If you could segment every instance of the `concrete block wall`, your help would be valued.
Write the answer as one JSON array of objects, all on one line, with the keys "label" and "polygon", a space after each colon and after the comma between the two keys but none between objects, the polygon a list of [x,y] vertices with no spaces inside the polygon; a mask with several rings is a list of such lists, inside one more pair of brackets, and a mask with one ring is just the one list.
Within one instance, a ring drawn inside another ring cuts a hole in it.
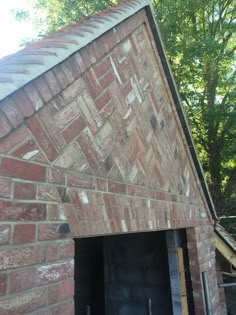
[{"label": "concrete block wall", "polygon": [[[144,10],[140,11],[32,82],[2,101],[0,105],[0,253],[0,314],[5,315],[27,314],[42,315],[62,314],[69,315],[74,313],[73,299],[74,251],[73,237],[181,228],[207,225],[211,223],[208,209],[181,127],[164,75]],[[218,304],[218,294],[213,280],[212,291]],[[213,263],[214,249],[212,245],[210,253]]]}]

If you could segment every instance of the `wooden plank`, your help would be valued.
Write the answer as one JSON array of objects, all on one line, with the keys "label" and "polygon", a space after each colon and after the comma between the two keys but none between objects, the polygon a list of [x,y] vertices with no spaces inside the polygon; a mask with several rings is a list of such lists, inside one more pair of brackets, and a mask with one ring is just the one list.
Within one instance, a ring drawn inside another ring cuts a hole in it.
[{"label": "wooden plank", "polygon": [[188,311],[187,294],[186,283],[185,271],[184,262],[183,252],[183,248],[179,247],[177,252],[178,254],[179,271],[180,277],[181,288],[181,292],[182,298],[181,296],[182,301],[183,315],[187,315],[189,314]]},{"label": "wooden plank", "polygon": [[214,235],[215,245],[218,250],[225,258],[227,260],[236,268],[236,256],[232,249],[215,233]]}]

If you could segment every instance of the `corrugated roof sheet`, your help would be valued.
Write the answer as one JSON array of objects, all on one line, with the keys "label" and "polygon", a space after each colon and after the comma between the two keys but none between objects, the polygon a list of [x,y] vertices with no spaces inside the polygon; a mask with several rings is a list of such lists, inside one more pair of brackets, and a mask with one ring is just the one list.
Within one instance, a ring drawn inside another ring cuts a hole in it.
[{"label": "corrugated roof sheet", "polygon": [[63,28],[44,39],[32,44],[16,53],[0,59],[0,100],[1,100],[8,96],[29,82],[47,71],[56,65],[61,62],[80,49],[84,47],[100,36],[140,10],[151,3],[147,0],[125,0],[116,6],[107,9],[90,17],[84,19],[75,24]]}]

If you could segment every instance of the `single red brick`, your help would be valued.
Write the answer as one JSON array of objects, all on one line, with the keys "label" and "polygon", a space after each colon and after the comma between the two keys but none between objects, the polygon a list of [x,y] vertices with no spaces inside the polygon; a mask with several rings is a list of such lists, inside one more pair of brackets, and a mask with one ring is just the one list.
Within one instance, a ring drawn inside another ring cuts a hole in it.
[{"label": "single red brick", "polygon": [[64,174],[61,170],[55,169],[51,169],[53,168],[49,169],[49,181],[50,183],[63,184],[65,183],[65,178]]},{"label": "single red brick", "polygon": [[95,104],[97,108],[99,111],[105,107],[108,102],[109,104],[110,99],[111,100],[110,92],[111,91],[107,90],[95,100]]},{"label": "single red brick", "polygon": [[44,101],[44,102],[48,102],[52,97],[52,94],[44,77],[41,76],[34,81],[34,82],[37,88],[40,93],[41,96]]},{"label": "single red brick", "polygon": [[26,246],[14,249],[10,249],[0,250],[0,268],[1,270],[5,270],[26,266],[28,265],[39,264],[45,261],[46,255],[46,250],[45,246],[29,246],[25,247]]},{"label": "single red brick", "polygon": [[13,242],[14,244],[27,243],[34,242],[35,240],[35,224],[17,224],[19,225],[15,225],[14,229]]},{"label": "single red brick", "polygon": [[59,289],[59,285],[61,284],[55,284],[57,285],[53,285],[49,287],[48,288],[48,301],[49,305],[52,304],[54,304],[58,302]]},{"label": "single red brick", "polygon": [[61,65],[58,65],[52,70],[57,79],[60,84],[61,88],[64,89],[68,86],[69,82],[65,74],[64,73]]},{"label": "single red brick", "polygon": [[[30,134],[27,128],[23,125],[17,129],[17,133],[16,131],[8,135],[9,136],[2,140],[1,139],[0,148],[0,153],[5,153],[12,149],[17,145],[18,145],[27,138]],[[1,121],[0,123],[1,125]]]},{"label": "single red brick", "polygon": [[38,117],[34,116],[29,119],[27,123],[27,124],[29,128],[38,142],[41,147],[44,151],[45,155],[47,156],[50,161],[52,161],[58,156],[57,151],[54,145],[48,136],[43,129],[42,126],[39,121]]},{"label": "single red brick", "polygon": [[82,73],[86,71],[87,68],[81,56],[80,52],[77,52],[74,56],[76,61],[79,66],[80,69]]},{"label": "single red brick", "polygon": [[14,271],[10,274],[10,293],[14,293],[30,289],[34,286],[34,273],[33,269],[24,269],[26,270]]},{"label": "single red brick", "polygon": [[81,116],[76,119],[64,130],[63,130],[62,134],[66,142],[69,143],[79,135],[81,131],[85,128],[86,125],[84,120],[82,116]]},{"label": "single red brick", "polygon": [[2,245],[9,244],[10,240],[10,237],[11,229],[10,225],[6,224],[2,224],[1,226],[0,224],[0,245]]},{"label": "single red brick", "polygon": [[93,171],[96,171],[98,167],[98,164],[96,160],[91,152],[90,146],[88,144],[83,134],[81,134],[78,139],[78,141],[88,162],[88,163]]},{"label": "single red brick", "polygon": [[15,128],[21,124],[23,120],[23,117],[19,110],[17,108],[12,100],[7,98],[7,99],[2,102],[1,104],[1,108],[2,110],[5,114],[12,126]]},{"label": "single red brick", "polygon": [[118,183],[109,181],[108,184],[108,191],[111,192],[117,193],[120,194],[126,194],[126,184]]},{"label": "single red brick", "polygon": [[29,160],[31,159],[40,152],[40,148],[37,145],[33,139],[29,139],[16,149],[11,152],[11,155],[13,155],[17,157],[19,157],[23,159]]},{"label": "single red brick", "polygon": [[16,202],[0,201],[0,220],[5,221],[39,221],[46,220],[46,205],[44,204],[34,203]]},{"label": "single red brick", "polygon": [[68,297],[73,297],[74,295],[74,280],[69,280],[65,281],[64,280],[61,284],[60,282],[59,289],[59,299],[62,300],[70,298]]},{"label": "single red brick", "polygon": [[109,72],[99,80],[100,84],[102,88],[103,89],[104,89],[110,85],[111,85],[111,83],[115,81],[115,77],[114,73],[110,71],[111,72]]},{"label": "single red brick", "polygon": [[97,189],[101,191],[107,191],[107,184],[106,180],[101,179],[97,179]]},{"label": "single red brick", "polygon": [[36,185],[32,183],[24,183],[17,182],[14,186],[14,198],[19,199],[35,199],[36,191]]},{"label": "single red brick", "polygon": [[81,75],[81,71],[76,59],[74,56],[72,56],[70,57],[62,63],[62,68],[65,74],[65,75],[70,83],[71,83]]},{"label": "single red brick", "polygon": [[56,261],[57,259],[57,243],[49,243],[47,246],[47,254],[46,261],[49,262]]},{"label": "single red brick", "polygon": [[62,259],[73,258],[75,253],[75,245],[73,240],[69,240],[71,241],[66,241],[59,244],[59,257],[57,258]]},{"label": "single red brick", "polygon": [[66,279],[70,277],[73,277],[74,273],[74,260],[69,260],[71,261],[62,262],[53,264],[49,264],[36,268],[36,272],[35,279],[37,285],[42,285],[60,281]]},{"label": "single red brick", "polygon": [[55,96],[57,94],[61,91],[60,85],[59,85],[57,80],[53,72],[52,71],[48,71],[44,76],[48,84],[52,94]]},{"label": "single red brick", "polygon": [[109,71],[111,68],[111,64],[107,57],[106,59],[105,59],[101,62],[95,66],[94,67],[93,69],[97,77],[98,78],[99,78]]},{"label": "single red brick", "polygon": [[69,237],[70,235],[70,229],[68,224],[66,223],[58,224],[50,223],[46,223],[44,224],[42,223],[38,225],[38,240],[41,241],[48,240],[52,240]]},{"label": "single red brick", "polygon": [[38,181],[45,181],[46,177],[46,168],[43,166],[23,161],[16,160],[11,158],[3,158],[1,163],[0,170],[2,175],[11,176],[16,178],[20,178]]},{"label": "single red brick", "polygon": [[39,184],[38,187],[38,191],[37,198],[40,200],[56,201],[60,201],[60,196],[59,198],[58,192],[56,186],[47,184]]},{"label": "single red brick", "polygon": [[0,132],[0,138],[4,137],[6,135],[10,132],[12,128],[7,121],[5,117],[4,118],[2,114],[0,117],[0,127],[1,125]]},{"label": "single red brick", "polygon": [[38,111],[44,104],[39,94],[36,89],[36,87],[32,84],[34,83],[29,83],[24,87],[24,91],[25,91],[29,99],[31,100],[32,104],[36,111]]},{"label": "single red brick", "polygon": [[30,292],[18,294],[19,295],[9,298],[0,301],[0,314],[3,315],[10,315],[25,314],[33,311],[39,308],[41,308],[45,306],[47,302],[47,290],[44,289],[46,288],[35,288],[30,291]]},{"label": "single red brick", "polygon": [[92,64],[96,62],[96,57],[93,50],[93,48],[90,44],[90,46],[86,46],[80,50],[80,54],[83,60],[83,61],[87,68],[89,68]]},{"label": "single red brick", "polygon": [[15,103],[20,110],[23,116],[25,117],[29,117],[34,113],[34,109],[32,105],[32,104],[27,96],[27,95],[23,90],[19,90],[13,94],[12,97]]},{"label": "single red brick", "polygon": [[95,179],[91,177],[78,173],[69,173],[67,176],[67,185],[70,186],[77,186],[81,188],[91,189],[95,189]]},{"label": "single red brick", "polygon": [[5,274],[0,274],[0,296],[2,296],[6,294],[7,288],[7,275]]},{"label": "single red brick", "polygon": [[11,191],[11,183],[10,179],[6,178],[0,177],[0,196],[5,197],[10,197]]}]

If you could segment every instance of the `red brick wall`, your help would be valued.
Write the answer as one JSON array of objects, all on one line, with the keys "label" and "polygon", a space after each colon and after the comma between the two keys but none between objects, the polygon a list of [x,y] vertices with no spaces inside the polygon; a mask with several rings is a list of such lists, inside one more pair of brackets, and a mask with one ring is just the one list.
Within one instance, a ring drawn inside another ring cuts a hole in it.
[{"label": "red brick wall", "polygon": [[[73,262],[74,248],[72,238],[80,236],[201,226],[195,230],[198,236],[198,229],[205,229],[204,225],[209,224],[209,212],[181,128],[180,123],[167,86],[144,11],[138,13],[75,54],[0,103],[0,218],[1,222],[0,229],[0,314],[73,314]],[[218,307],[218,296],[213,265],[205,267],[212,271],[212,292]],[[214,264],[214,245],[208,252]],[[195,263],[201,262],[202,257],[198,251]],[[210,233],[209,242],[213,241]]]}]

